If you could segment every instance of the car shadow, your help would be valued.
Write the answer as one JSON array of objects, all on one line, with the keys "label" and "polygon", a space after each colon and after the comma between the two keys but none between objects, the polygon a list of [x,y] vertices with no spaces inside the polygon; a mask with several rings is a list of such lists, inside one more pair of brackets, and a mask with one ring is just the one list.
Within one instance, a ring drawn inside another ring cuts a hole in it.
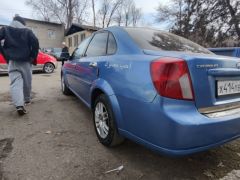
[{"label": "car shadow", "polygon": [[[123,164],[125,163],[131,167],[135,167],[142,170],[145,177],[152,177],[149,179],[166,179],[179,179],[218,179],[225,176],[228,173],[235,169],[239,169],[240,156],[239,153],[239,148],[236,148],[239,146],[240,142],[236,140],[229,144],[213,149],[203,152],[198,153],[191,155],[179,157],[171,157],[159,154],[129,140],[126,140],[122,145],[112,148],[107,151],[115,156],[119,156],[119,159],[123,159]],[[152,171],[156,173],[150,175],[147,173]]]}]

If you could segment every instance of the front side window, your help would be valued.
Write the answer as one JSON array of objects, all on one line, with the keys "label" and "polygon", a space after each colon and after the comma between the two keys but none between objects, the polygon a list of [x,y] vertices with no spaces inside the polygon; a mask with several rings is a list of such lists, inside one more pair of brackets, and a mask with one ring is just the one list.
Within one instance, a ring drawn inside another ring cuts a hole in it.
[{"label": "front side window", "polygon": [[108,36],[108,32],[101,32],[96,34],[95,34],[91,42],[90,43],[86,52],[86,56],[90,57],[93,56],[101,56],[106,55],[107,42]]},{"label": "front side window", "polygon": [[80,59],[83,55],[88,45],[91,38],[92,37],[89,37],[86,39],[81,43],[80,44],[76,50],[74,52],[72,56],[72,59]]}]

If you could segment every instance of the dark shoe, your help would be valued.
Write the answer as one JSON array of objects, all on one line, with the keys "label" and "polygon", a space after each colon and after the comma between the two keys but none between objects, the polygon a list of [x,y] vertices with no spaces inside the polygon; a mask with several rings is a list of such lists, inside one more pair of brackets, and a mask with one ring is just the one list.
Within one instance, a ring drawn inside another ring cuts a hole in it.
[{"label": "dark shoe", "polygon": [[17,108],[16,106],[17,111],[20,116],[23,116],[24,114],[28,114],[27,113],[26,109],[22,106],[18,106]]},{"label": "dark shoe", "polygon": [[31,101],[26,101],[25,104],[27,106],[31,104]]}]

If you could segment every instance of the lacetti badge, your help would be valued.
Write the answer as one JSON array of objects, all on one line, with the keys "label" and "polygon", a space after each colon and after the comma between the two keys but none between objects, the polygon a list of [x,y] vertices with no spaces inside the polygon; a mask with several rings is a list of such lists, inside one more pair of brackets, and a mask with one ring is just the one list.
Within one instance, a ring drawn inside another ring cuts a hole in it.
[{"label": "lacetti badge", "polygon": [[[216,68],[220,65],[216,64],[199,64],[195,66],[198,68]],[[239,63],[239,65],[240,65],[240,64]],[[240,67],[239,66],[239,68],[240,68]]]},{"label": "lacetti badge", "polygon": [[240,69],[240,62],[236,64],[236,66],[239,70]]}]

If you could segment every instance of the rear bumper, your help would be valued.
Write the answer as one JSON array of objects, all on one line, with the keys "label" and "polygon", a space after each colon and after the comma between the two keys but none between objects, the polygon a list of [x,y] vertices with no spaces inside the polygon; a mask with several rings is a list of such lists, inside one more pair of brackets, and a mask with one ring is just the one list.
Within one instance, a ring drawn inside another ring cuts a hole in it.
[{"label": "rear bumper", "polygon": [[[136,115],[137,123],[139,125],[133,124],[126,124],[126,129],[120,129],[120,132],[131,139],[147,146],[152,149],[171,155],[184,155],[199,152],[222,144],[237,138],[240,136],[240,112],[234,115],[217,118],[210,118],[198,112],[193,101],[183,101],[164,98],[157,96],[153,103],[142,103],[138,104]],[[149,110],[147,113],[146,109]]]},{"label": "rear bumper", "polygon": [[0,74],[4,74],[8,73],[8,65],[6,64],[0,64]]},{"label": "rear bumper", "polygon": [[223,141],[213,143],[205,146],[194,147],[186,149],[175,149],[167,148],[153,144],[150,142],[140,138],[126,131],[122,130],[120,130],[121,134],[122,134],[130,139],[151,149],[159,153],[171,156],[183,156],[187,155],[204,151],[212,148],[217,147],[221,145],[234,140],[240,137],[240,135],[235,136],[227,139],[221,140]]}]

